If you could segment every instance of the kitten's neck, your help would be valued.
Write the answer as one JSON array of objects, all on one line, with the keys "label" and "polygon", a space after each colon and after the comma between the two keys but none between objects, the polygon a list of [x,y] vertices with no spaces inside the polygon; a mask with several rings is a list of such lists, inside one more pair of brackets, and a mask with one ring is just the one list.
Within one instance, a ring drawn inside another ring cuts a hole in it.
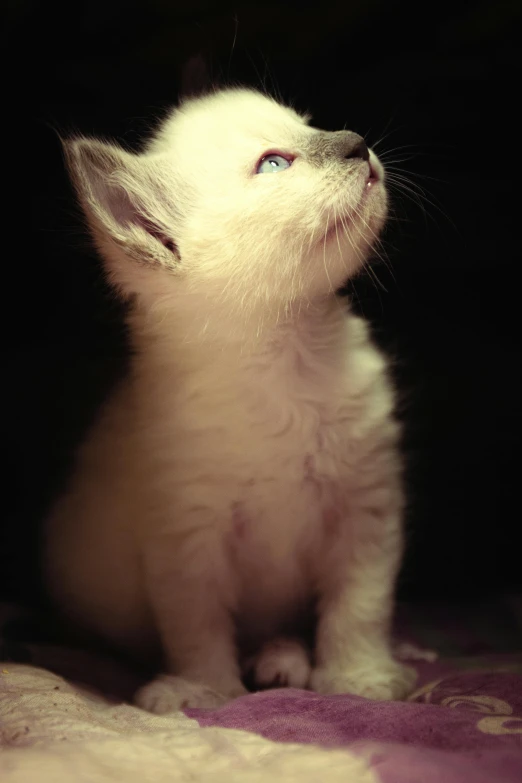
[{"label": "kitten's neck", "polygon": [[222,360],[224,355],[238,358],[265,354],[269,351],[278,351],[289,344],[304,343],[314,352],[323,352],[338,342],[338,337],[343,333],[349,311],[349,303],[335,294],[330,295],[307,302],[299,302],[273,313],[250,311],[239,316],[229,309],[216,307],[215,302],[201,298],[178,300],[172,305],[166,304],[160,308],[145,308],[138,306],[129,318],[133,344],[138,354],[142,356],[153,354],[163,356],[166,362],[171,355],[174,363],[182,356],[191,362]]}]

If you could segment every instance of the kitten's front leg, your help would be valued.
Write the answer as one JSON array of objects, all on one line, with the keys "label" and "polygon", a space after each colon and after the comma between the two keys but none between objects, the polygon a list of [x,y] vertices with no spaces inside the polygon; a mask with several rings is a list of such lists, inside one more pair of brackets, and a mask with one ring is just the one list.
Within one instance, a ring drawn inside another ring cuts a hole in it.
[{"label": "kitten's front leg", "polygon": [[389,514],[379,509],[367,507],[359,510],[355,525],[351,530],[350,551],[346,558],[336,556],[335,565],[322,579],[315,656],[316,667],[312,674],[311,689],[321,693],[350,693],[378,700],[402,699],[412,690],[416,677],[415,671],[393,659],[389,637],[393,605],[394,586],[402,549],[400,515],[396,513]]},{"label": "kitten's front leg", "polygon": [[161,675],[135,693],[135,702],[144,709],[160,714],[191,707],[216,707],[247,692],[241,681],[236,649],[233,621],[229,610],[225,564],[221,561],[219,547],[192,534],[181,543],[179,536],[161,535],[149,546],[145,562],[146,574],[151,602],[160,634],[167,673]]}]

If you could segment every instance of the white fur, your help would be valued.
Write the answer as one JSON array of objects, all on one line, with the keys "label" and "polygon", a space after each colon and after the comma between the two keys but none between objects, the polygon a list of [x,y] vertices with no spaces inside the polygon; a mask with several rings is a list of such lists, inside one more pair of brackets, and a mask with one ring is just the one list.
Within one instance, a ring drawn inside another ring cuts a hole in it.
[{"label": "white fur", "polygon": [[267,641],[253,659],[247,662],[247,668],[253,671],[256,684],[260,687],[266,688],[281,687],[305,688],[309,685],[311,673],[311,665],[309,652],[299,639],[277,638]]},{"label": "white fur", "polygon": [[[292,110],[250,90],[228,90],[182,104],[139,157],[100,142],[77,140],[66,145],[70,169],[113,285],[134,299],[128,322],[135,355],[129,379],[111,396],[81,449],[68,493],[59,501],[48,522],[46,564],[50,591],[63,611],[79,624],[138,655],[148,655],[160,644],[167,674],[138,691],[137,704],[160,713],[188,705],[213,705],[243,692],[237,638],[245,639],[258,650],[286,632],[293,618],[315,601],[318,615],[311,686],[321,692],[351,692],[382,699],[403,697],[412,683],[411,671],[392,659],[388,638],[393,589],[401,553],[402,487],[392,395],[383,358],[372,344],[365,323],[346,310],[333,291],[363,263],[386,217],[386,196],[380,165],[372,152],[371,162],[381,181],[368,183],[369,163],[328,153],[331,135],[314,129]],[[310,676],[302,649],[293,658],[301,674],[289,678],[287,650],[275,663],[273,652],[257,658],[260,685],[268,667],[275,679],[305,685]],[[258,158],[273,150],[296,157],[289,169],[273,174],[255,174]]]}]

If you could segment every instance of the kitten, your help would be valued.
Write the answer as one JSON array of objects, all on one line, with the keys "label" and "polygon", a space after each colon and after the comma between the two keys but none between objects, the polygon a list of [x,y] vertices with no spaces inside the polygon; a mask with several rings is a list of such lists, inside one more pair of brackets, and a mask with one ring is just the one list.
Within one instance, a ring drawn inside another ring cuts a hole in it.
[{"label": "kitten", "polygon": [[[214,706],[245,693],[244,677],[249,670],[258,686],[285,685],[310,688],[325,694],[348,692],[376,699],[403,698],[413,684],[413,671],[391,658],[389,634],[394,584],[401,558],[403,493],[392,394],[383,358],[371,342],[365,322],[347,311],[334,291],[362,266],[385,220],[387,200],[382,166],[360,136],[350,131],[326,132],[311,127],[305,117],[254,91],[233,88],[183,102],[139,156],[99,141],[79,139],[65,143],[68,165],[112,285],[132,302],[128,322],[134,357],[130,375],[109,399],[79,453],[70,488],[52,512],[47,527],[46,569],[50,592],[59,608],[73,621],[134,654],[147,657],[160,647],[165,673],[138,691],[136,703],[158,714],[189,706]],[[308,649],[299,635],[310,616],[316,620],[313,649]]]}]

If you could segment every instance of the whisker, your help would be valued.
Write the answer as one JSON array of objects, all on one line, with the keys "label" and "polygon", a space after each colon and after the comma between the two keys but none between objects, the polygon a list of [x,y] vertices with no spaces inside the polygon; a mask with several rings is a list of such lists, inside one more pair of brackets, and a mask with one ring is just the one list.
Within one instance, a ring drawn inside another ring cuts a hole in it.
[{"label": "whisker", "polygon": [[326,258],[326,241],[329,229],[330,217],[330,213],[325,225],[323,241],[323,264],[328,281],[330,293],[332,290],[332,285],[331,281],[327,267]]},{"label": "whisker", "polygon": [[430,193],[431,199],[426,193],[426,189],[406,176],[391,171],[387,178],[391,189],[407,197],[421,208],[425,216],[429,217],[436,224],[434,216],[429,213],[426,209],[423,202],[431,206],[451,224],[454,229],[459,232],[453,220],[437,202],[433,200],[432,194]]},{"label": "whisker", "polygon": [[391,162],[386,162],[385,169],[386,173],[394,173],[398,175],[410,175],[417,178],[422,179],[426,179],[432,181],[441,183],[448,184],[449,180],[436,177],[431,176],[433,175],[422,174],[418,172],[413,172],[409,169],[399,168],[394,165],[395,161]]},{"label": "whisker", "polygon": [[237,14],[234,14],[232,18],[235,25],[234,30],[234,34],[230,52],[229,54],[227,70],[228,70],[228,76],[230,76],[230,71],[231,67],[232,57],[234,53],[237,39],[238,28],[239,24],[239,20]]},{"label": "whisker", "polygon": [[[382,308],[382,303],[380,296],[379,287],[387,293],[387,290],[369,264],[367,258],[359,253],[355,248],[350,236],[348,230],[343,221],[343,225],[351,245],[359,260],[363,269],[368,272],[376,289],[378,297]],[[362,217],[358,210],[354,209],[357,216],[364,224],[376,242],[379,242],[376,234]],[[360,231],[358,226],[354,223],[354,228],[358,231],[359,235],[365,239]],[[381,256],[381,260],[385,260]]]}]

